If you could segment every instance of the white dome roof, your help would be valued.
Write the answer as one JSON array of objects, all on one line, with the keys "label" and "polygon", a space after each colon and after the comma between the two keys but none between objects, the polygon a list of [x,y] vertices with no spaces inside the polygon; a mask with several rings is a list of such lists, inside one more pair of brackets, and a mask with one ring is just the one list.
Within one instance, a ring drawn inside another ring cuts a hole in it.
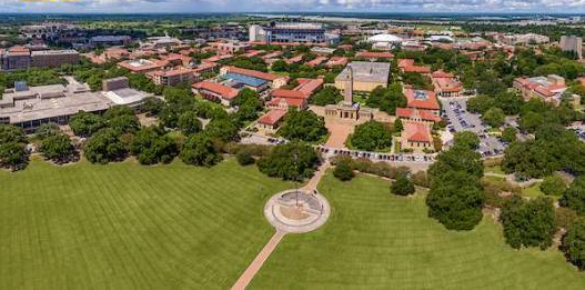
[{"label": "white dome roof", "polygon": [[368,41],[373,42],[400,42],[404,41],[399,37],[395,35],[389,34],[378,34],[380,35],[376,35],[369,38]]}]

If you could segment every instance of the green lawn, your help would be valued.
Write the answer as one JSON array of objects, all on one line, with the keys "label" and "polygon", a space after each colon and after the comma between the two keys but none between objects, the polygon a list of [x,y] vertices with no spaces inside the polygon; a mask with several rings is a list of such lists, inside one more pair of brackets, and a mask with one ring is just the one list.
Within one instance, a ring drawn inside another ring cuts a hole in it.
[{"label": "green lawn", "polygon": [[441,225],[427,217],[423,196],[411,198],[399,198],[390,195],[388,183],[376,178],[361,176],[349,183],[341,183],[328,174],[320,185],[320,189],[328,198],[333,208],[331,219],[322,229],[310,234],[286,236],[252,283],[252,289],[478,289],[585,289],[585,273],[580,273],[565,261],[561,253],[557,249],[515,251],[505,244],[499,227],[489,218],[485,218],[478,228],[470,232],[453,232],[445,230]]},{"label": "green lawn", "polygon": [[264,203],[273,193],[289,187],[286,183],[266,178],[253,167],[243,168],[233,161],[224,162],[211,169],[189,167],[180,162],[167,166],[147,167],[128,162],[104,166],[93,165],[83,162],[72,166],[58,167],[40,161],[35,161],[24,171],[16,173],[0,172],[0,289],[229,289],[273,234],[273,230],[264,219],[262,214]]},{"label": "green lawn", "polygon": [[492,173],[505,175],[505,173],[501,168],[501,166],[493,166],[491,167],[485,167],[485,172],[490,172]]}]

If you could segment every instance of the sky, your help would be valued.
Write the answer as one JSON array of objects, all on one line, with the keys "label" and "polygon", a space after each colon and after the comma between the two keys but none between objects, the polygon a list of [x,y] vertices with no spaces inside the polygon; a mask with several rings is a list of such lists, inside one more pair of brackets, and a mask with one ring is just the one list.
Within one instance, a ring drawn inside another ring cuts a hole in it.
[{"label": "sky", "polygon": [[65,12],[72,13],[76,12],[89,13],[138,13],[189,12],[193,13],[202,12],[269,12],[280,11],[284,12],[307,11],[316,12],[320,11],[337,12],[443,12],[526,12],[544,13],[559,12],[585,13],[585,0],[0,0],[0,12],[28,12],[32,13]]}]

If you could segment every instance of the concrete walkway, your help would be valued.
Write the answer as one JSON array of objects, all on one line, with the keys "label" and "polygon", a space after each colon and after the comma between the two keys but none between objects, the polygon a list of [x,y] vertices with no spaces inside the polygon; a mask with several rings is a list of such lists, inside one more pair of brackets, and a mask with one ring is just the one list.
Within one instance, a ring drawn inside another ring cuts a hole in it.
[{"label": "concrete walkway", "polygon": [[268,258],[285,235],[285,233],[281,231],[277,231],[256,257],[245,271],[236,282],[231,289],[234,290],[242,290],[246,288],[260,269],[264,263]]},{"label": "concrete walkway", "polygon": [[314,175],[306,186],[304,186],[301,190],[308,192],[310,192],[317,189],[317,186],[321,180],[325,173],[330,167],[331,165],[330,163],[327,159],[317,170]]}]

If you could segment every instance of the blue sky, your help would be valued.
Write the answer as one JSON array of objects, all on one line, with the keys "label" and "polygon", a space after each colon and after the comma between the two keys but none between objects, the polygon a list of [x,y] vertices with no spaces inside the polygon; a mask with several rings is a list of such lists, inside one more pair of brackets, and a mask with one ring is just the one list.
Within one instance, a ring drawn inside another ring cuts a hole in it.
[{"label": "blue sky", "polygon": [[0,0],[0,12],[33,12],[37,13],[50,12],[110,12],[125,13],[148,12],[254,12],[277,11],[344,11],[401,12],[538,12],[570,12],[574,13],[585,12],[585,0]]}]

